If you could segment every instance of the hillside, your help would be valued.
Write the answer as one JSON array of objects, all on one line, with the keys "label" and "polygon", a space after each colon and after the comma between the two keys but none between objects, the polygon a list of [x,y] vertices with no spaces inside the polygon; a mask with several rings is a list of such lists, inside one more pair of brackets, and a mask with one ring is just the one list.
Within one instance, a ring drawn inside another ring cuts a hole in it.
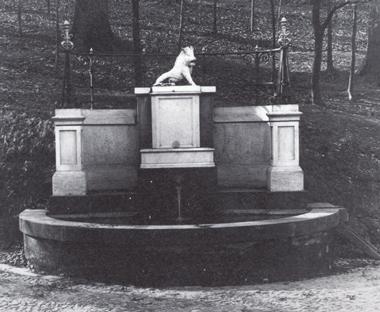
[{"label": "hillside", "polygon": [[[325,105],[321,107],[311,105],[309,96],[313,41],[310,14],[310,6],[297,4],[282,8],[290,24],[292,47],[289,54],[294,103],[299,103],[303,115],[301,125],[301,166],[305,173],[306,188],[312,201],[327,202],[347,208],[351,216],[350,224],[353,229],[380,247],[380,194],[379,190],[380,170],[380,112],[378,108],[379,88],[360,78],[356,78],[355,100],[349,104],[346,93],[350,60],[350,9],[346,8],[340,11],[334,19],[334,62],[337,72],[333,75],[323,74],[322,82]],[[0,236],[5,238],[0,247],[9,247],[20,238],[17,229],[17,215],[25,208],[44,207],[51,193],[51,177],[54,170],[54,141],[53,128],[50,119],[54,114],[55,102],[59,101],[62,84],[62,55],[55,64],[55,35],[54,12],[48,15],[45,3],[37,0],[24,1],[23,24],[23,37],[18,36],[17,9],[14,1],[6,0],[0,3],[0,45],[2,53],[0,68],[0,108],[1,112],[0,135],[0,218],[3,225],[0,229]],[[259,42],[266,44],[270,39],[269,7],[265,4],[258,4],[255,33],[249,31],[249,7],[246,0],[220,1],[218,8],[218,35],[212,35],[212,1],[206,1],[201,16],[201,24],[197,23],[198,14],[195,0],[187,5],[184,44],[192,44],[199,50],[211,52],[251,50]],[[141,1],[141,36],[145,52],[175,53],[177,43],[178,5],[169,6],[160,1]],[[131,40],[131,2],[113,0],[110,8],[112,29],[124,40]],[[364,8],[359,15],[358,40],[358,59],[364,58],[366,45],[366,16]],[[61,0],[60,20],[72,19],[72,1]]]}]

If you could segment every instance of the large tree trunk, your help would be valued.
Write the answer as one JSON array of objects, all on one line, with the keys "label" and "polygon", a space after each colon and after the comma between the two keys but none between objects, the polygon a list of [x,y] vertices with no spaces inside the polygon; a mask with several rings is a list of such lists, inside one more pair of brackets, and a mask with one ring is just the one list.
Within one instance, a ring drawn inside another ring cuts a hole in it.
[{"label": "large tree trunk", "polygon": [[312,12],[312,21],[314,32],[315,39],[314,48],[314,58],[312,70],[311,89],[311,95],[312,103],[318,105],[322,104],[322,100],[320,86],[320,74],[322,58],[322,51],[323,41],[324,29],[321,29],[320,16],[320,10],[321,0],[314,0]]},{"label": "large tree trunk", "polygon": [[322,104],[322,100],[320,84],[320,75],[322,59],[323,37],[323,32],[320,31],[322,30],[316,30],[315,33],[314,56],[314,60],[312,69],[311,90],[311,95],[312,103],[317,105],[321,105]]},{"label": "large tree trunk", "polygon": [[76,0],[73,26],[72,31],[73,35],[73,39],[77,51],[88,52],[92,47],[95,52],[109,53],[114,51],[117,46],[120,46],[120,40],[113,33],[110,25],[109,18],[108,0]]},{"label": "large tree trunk", "polygon": [[380,83],[380,64],[379,60],[380,48],[380,0],[374,0],[370,8],[370,13],[368,27],[368,43],[366,56],[364,60],[361,68],[359,71],[359,75],[367,75],[375,79],[376,83]]},{"label": "large tree trunk", "polygon": [[142,86],[143,79],[142,64],[142,55],[141,57],[142,52],[140,32],[140,16],[139,1],[141,0],[132,0],[133,22],[133,43],[134,63],[135,85],[138,86]]},{"label": "large tree trunk", "polygon": [[[327,37],[327,72],[331,74],[333,74],[335,70],[333,63],[332,46],[333,37],[332,30],[332,20],[330,20],[328,24]],[[331,8],[331,0],[328,0],[327,7],[329,12]]]}]

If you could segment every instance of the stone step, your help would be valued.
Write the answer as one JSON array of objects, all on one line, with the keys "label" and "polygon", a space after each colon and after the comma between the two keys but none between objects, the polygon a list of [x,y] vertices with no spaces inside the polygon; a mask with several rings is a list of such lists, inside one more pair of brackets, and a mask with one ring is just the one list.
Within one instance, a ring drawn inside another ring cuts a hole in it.
[{"label": "stone step", "polygon": [[268,209],[272,210],[283,209],[291,210],[298,209],[306,209],[308,203],[307,192],[303,191],[297,192],[270,192],[265,189],[219,189],[217,195],[219,208],[224,210],[225,209],[229,210],[238,209]]},{"label": "stone step", "polygon": [[[162,194],[156,192],[156,187],[152,185],[152,189],[143,189],[139,192],[123,191],[115,191],[93,192],[83,196],[51,196],[49,203],[49,212],[62,214],[67,213],[85,213],[108,212],[137,211],[143,211],[148,206],[164,204],[171,205],[171,201],[166,197],[170,196],[174,198],[176,195],[175,185],[171,185],[161,197],[154,194]],[[202,190],[195,194],[183,191],[183,203],[194,201],[196,205],[213,202],[216,210],[260,210],[264,209],[271,210],[289,210],[306,209],[308,202],[307,192],[269,192],[264,189],[221,189],[217,190],[204,187],[199,189]]]}]

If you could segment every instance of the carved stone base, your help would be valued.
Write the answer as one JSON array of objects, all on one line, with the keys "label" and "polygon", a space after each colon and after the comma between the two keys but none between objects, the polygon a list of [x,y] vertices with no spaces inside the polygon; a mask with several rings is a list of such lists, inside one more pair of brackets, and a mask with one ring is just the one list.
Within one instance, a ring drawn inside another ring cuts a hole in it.
[{"label": "carved stone base", "polygon": [[179,148],[175,149],[141,149],[141,168],[144,169],[171,168],[187,168],[210,167],[215,167],[214,158],[214,148]]},{"label": "carved stone base", "polygon": [[267,187],[270,192],[274,192],[297,191],[303,191],[304,187],[304,177],[302,169],[299,166],[295,167],[274,167],[270,166],[267,171]]},{"label": "carved stone base", "polygon": [[59,196],[86,195],[87,189],[87,184],[86,173],[83,171],[58,171],[54,173],[52,181],[53,187],[53,196]]}]

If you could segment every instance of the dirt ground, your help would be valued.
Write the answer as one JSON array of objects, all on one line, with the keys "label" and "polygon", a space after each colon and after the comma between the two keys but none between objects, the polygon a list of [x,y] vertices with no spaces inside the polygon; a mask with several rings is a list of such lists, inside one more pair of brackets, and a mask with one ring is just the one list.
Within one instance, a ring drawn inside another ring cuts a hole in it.
[{"label": "dirt ground", "polygon": [[363,311],[367,312],[379,311],[380,297],[380,261],[376,261],[361,259],[339,259],[336,264],[335,273],[327,276],[293,282],[269,283],[259,285],[209,288],[202,287],[152,288],[139,288],[131,286],[109,285],[55,276],[45,276],[36,274],[25,268],[18,268],[4,264],[0,264],[0,311],[79,311],[83,312],[114,311],[166,311],[211,312],[215,311],[244,312],[265,311],[278,312],[301,311]]}]

